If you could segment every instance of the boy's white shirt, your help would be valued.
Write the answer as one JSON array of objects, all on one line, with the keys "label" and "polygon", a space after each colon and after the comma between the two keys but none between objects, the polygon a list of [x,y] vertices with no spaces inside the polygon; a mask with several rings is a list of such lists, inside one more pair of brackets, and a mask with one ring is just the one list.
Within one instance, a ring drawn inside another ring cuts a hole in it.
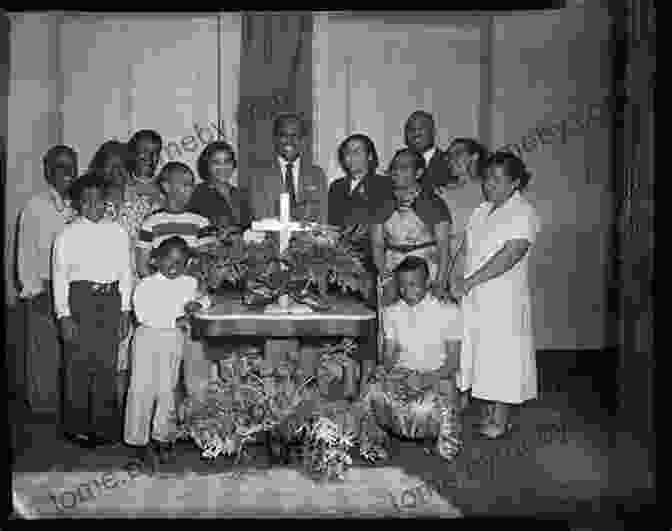
[{"label": "boy's white shirt", "polygon": [[200,303],[203,309],[208,308],[211,304],[210,298],[206,295],[198,292],[198,282],[194,277],[183,275],[171,280],[158,271],[140,281],[136,287],[133,297],[133,304],[136,316],[141,324],[149,327],[166,329],[175,328],[177,319],[185,314],[184,307],[187,303],[194,301]]},{"label": "boy's white shirt", "polygon": [[463,335],[461,309],[456,305],[447,303],[442,303],[428,292],[422,301],[413,306],[408,305],[403,299],[384,309],[383,323],[386,340],[396,345],[399,350],[399,360],[396,365],[421,371],[430,371],[439,369],[443,364],[446,354],[446,341],[461,341]]},{"label": "boy's white shirt", "polygon": [[100,283],[119,282],[119,289],[121,296],[121,311],[129,311],[131,294],[134,282],[131,267],[130,246],[128,234],[118,223],[107,220],[94,222],[80,215],[56,237],[52,252],[52,276],[54,295],[54,305],[58,318],[70,316],[69,297],[69,286],[71,282],[83,280]]}]

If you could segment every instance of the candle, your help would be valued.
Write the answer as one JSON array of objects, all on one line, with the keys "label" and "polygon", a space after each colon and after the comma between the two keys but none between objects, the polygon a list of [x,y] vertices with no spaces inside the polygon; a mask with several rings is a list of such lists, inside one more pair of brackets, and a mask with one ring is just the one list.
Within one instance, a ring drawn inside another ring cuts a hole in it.
[{"label": "candle", "polygon": [[284,223],[288,222],[290,218],[290,198],[288,193],[284,192],[280,194],[280,220]]}]

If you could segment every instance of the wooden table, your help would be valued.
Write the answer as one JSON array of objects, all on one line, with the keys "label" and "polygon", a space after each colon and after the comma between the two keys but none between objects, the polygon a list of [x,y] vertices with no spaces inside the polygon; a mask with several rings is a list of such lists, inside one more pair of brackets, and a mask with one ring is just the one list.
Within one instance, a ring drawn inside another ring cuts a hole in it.
[{"label": "wooden table", "polygon": [[303,348],[300,340],[306,338],[348,337],[361,338],[360,344],[366,344],[365,348],[375,348],[377,317],[376,312],[355,299],[336,295],[326,297],[332,308],[328,311],[303,314],[276,314],[266,313],[263,308],[259,309],[247,307],[242,303],[240,294],[230,293],[224,295],[216,296],[211,307],[195,316],[192,326],[194,336],[207,342],[216,338],[262,338],[264,342],[264,355],[276,365],[282,362],[289,352],[299,352],[304,371],[314,374],[317,367],[317,360],[312,358],[312,350]]}]

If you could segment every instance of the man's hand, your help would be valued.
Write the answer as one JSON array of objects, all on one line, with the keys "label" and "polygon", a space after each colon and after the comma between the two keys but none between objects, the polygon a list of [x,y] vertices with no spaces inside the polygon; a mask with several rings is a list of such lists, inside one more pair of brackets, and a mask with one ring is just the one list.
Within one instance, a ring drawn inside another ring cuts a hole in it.
[{"label": "man's hand", "polygon": [[121,315],[120,321],[119,332],[120,340],[126,338],[130,330],[130,323],[131,317],[129,311],[124,311]]},{"label": "man's hand", "polygon": [[189,332],[190,328],[191,328],[190,321],[189,317],[185,316],[181,316],[177,318],[176,323],[176,327],[183,330],[185,333]]},{"label": "man's hand", "polygon": [[76,340],[79,333],[79,329],[78,325],[72,316],[68,316],[60,318],[60,324],[62,337],[65,342],[73,342]]}]

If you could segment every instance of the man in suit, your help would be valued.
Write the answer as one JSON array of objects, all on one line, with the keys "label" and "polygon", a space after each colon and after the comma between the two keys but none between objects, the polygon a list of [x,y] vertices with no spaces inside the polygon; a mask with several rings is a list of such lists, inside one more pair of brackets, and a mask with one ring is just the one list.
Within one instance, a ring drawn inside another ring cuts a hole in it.
[{"label": "man in suit", "polygon": [[312,162],[304,153],[307,133],[305,121],[296,113],[286,113],[277,116],[273,123],[274,157],[270,164],[249,168],[248,185],[253,220],[279,216],[279,200],[281,192],[285,191],[290,194],[290,210],[292,219],[327,223],[327,179],[323,170]]},{"label": "man in suit", "polygon": [[426,168],[421,179],[423,184],[431,189],[437,186],[449,184],[455,182],[448,160],[447,153],[441,150],[435,143],[435,124],[433,116],[426,111],[416,110],[407,119],[404,130],[405,134],[405,142],[408,147],[422,155],[425,160]]}]

